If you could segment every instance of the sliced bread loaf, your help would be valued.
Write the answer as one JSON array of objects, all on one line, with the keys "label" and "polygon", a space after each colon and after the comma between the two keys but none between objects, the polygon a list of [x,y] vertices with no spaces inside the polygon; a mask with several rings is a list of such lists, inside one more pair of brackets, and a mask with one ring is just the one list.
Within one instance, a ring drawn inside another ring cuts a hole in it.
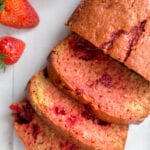
[{"label": "sliced bread loaf", "polygon": [[69,20],[67,26],[73,31],[77,33],[81,36],[88,40],[96,46],[114,58],[122,62],[127,66],[143,76],[145,78],[150,81],[150,49],[149,51],[150,43],[150,5],[149,0],[122,0],[118,1],[114,0],[81,0],[81,2],[72,15]]},{"label": "sliced bread loaf", "polygon": [[121,124],[137,123],[140,122],[147,116],[150,109],[150,83],[118,62],[106,55],[101,51],[100,51],[92,45],[78,36],[74,34],[72,34],[54,48],[49,57],[47,66],[48,72],[50,78],[56,86],[60,88],[71,96],[90,107],[94,114],[101,119],[110,122]]},{"label": "sliced bread loaf", "polygon": [[125,143],[127,134],[128,126],[121,126],[109,123],[107,123],[96,118],[91,114],[87,108],[76,101],[70,98],[54,86],[49,80],[46,72],[39,72],[31,79],[28,85],[27,90],[27,95],[30,102],[37,113],[51,125],[55,128],[56,131],[65,136],[72,141],[82,148],[80,149],[93,150],[123,150]]},{"label": "sliced bread loaf", "polygon": [[24,100],[23,101],[16,103],[12,104],[10,107],[13,113],[14,117],[14,127],[18,136],[20,137],[23,142],[25,146],[26,150],[79,150],[79,147],[67,140],[62,136],[56,134],[55,131],[50,127],[52,126],[48,126],[37,116],[28,101]]}]

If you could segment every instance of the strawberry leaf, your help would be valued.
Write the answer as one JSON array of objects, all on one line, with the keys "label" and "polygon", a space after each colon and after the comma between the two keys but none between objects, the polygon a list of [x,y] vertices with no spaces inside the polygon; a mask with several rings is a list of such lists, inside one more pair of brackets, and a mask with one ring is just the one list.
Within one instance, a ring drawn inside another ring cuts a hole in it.
[{"label": "strawberry leaf", "polygon": [[5,72],[6,66],[6,65],[3,59],[6,58],[8,58],[8,56],[4,54],[0,54],[0,69],[4,69]]},{"label": "strawberry leaf", "polygon": [[3,60],[0,59],[0,69],[4,69],[5,71],[6,67],[6,66]]},{"label": "strawberry leaf", "polygon": [[4,1],[6,0],[0,0],[0,11],[3,11],[5,7],[5,2]]}]

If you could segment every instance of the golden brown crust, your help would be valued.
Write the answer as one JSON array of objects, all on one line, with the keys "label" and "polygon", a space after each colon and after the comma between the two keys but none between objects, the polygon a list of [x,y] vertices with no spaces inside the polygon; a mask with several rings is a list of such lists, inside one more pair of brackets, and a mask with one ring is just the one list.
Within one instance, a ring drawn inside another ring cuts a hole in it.
[{"label": "golden brown crust", "polygon": [[[148,95],[145,97],[142,96],[140,101],[138,100],[139,102],[136,101],[136,97],[134,100],[131,100],[131,103],[135,100],[135,106],[137,105],[140,107],[141,111],[139,114],[139,116],[136,114],[132,113],[131,117],[126,117],[124,113],[124,117],[118,114],[119,115],[114,115],[114,116],[105,111],[98,108],[97,107],[95,104],[93,104],[94,99],[90,97],[86,94],[83,92],[82,92],[79,94],[78,95],[74,89],[73,84],[69,83],[63,75],[63,73],[59,70],[59,66],[61,66],[64,64],[57,64],[57,60],[62,56],[59,55],[63,54],[63,49],[67,49],[65,47],[67,44],[67,40],[72,39],[79,38],[79,37],[75,35],[71,35],[65,39],[64,42],[62,42],[57,46],[54,48],[48,60],[47,68],[49,77],[53,83],[63,91],[72,97],[87,105],[88,105],[88,107],[92,109],[93,113],[98,117],[103,120],[105,120],[109,122],[113,122],[119,124],[139,123],[140,122],[144,120],[144,118],[148,116],[149,107],[150,106],[146,104],[144,107],[139,106],[142,104],[142,100],[144,104],[147,100],[149,104]],[[144,81],[141,87],[143,87],[143,89],[139,88],[141,86],[139,85],[136,87],[142,92],[146,87],[149,88],[147,82],[137,75],[133,73],[132,72],[130,77],[129,73],[130,75],[130,71],[126,69],[125,70],[128,71],[124,73],[129,77],[130,82],[131,80],[131,86],[132,84],[134,88],[135,86],[136,77],[138,81],[139,80]],[[126,79],[125,84],[130,84]],[[115,65],[114,60],[110,60],[114,63]],[[133,106],[132,103],[129,107]],[[118,64],[117,66],[121,68]],[[122,66],[122,71],[124,70]],[[143,82],[139,82],[140,84]],[[134,90],[135,91],[136,91],[135,87]],[[116,109],[118,109],[117,107],[116,105]],[[111,69],[112,71],[114,70],[112,69]],[[65,45],[64,47],[62,46]],[[126,92],[128,91],[123,91]],[[122,93],[125,94],[127,93]],[[133,77],[133,81],[132,79]]]},{"label": "golden brown crust", "polygon": [[[149,50],[146,48],[150,46],[149,42],[145,45],[141,47],[137,44],[139,40],[144,41],[144,34],[148,34],[149,39],[150,28],[149,24],[150,10],[150,5],[149,0],[142,1],[140,0],[132,1],[134,0],[120,0],[122,1],[114,0],[108,0],[110,1],[102,0],[82,0],[81,2],[72,15],[68,21],[67,25],[70,29],[89,41],[97,47],[101,49],[112,57],[118,60],[126,65],[131,69],[132,69],[141,75],[150,82],[150,71],[143,71],[143,68],[147,67],[150,68],[150,60],[144,54],[149,54]],[[140,49],[145,53],[141,55]],[[132,51],[136,51],[136,54],[133,54],[132,55]],[[136,55],[137,58],[133,56]]]}]

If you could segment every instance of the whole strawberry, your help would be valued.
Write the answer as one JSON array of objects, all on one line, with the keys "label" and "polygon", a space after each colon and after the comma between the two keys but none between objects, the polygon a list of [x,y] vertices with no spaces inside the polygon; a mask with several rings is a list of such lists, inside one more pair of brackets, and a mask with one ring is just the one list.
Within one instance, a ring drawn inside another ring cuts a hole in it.
[{"label": "whole strawberry", "polygon": [[28,28],[35,27],[39,22],[39,17],[35,10],[34,9],[27,0],[0,0],[0,23],[5,25],[17,28]]},{"label": "whole strawberry", "polygon": [[6,65],[11,65],[17,62],[23,52],[23,51],[25,47],[25,43],[21,40],[11,37],[3,37],[2,39],[1,37],[0,44],[0,67],[1,69],[4,68],[4,70]]}]

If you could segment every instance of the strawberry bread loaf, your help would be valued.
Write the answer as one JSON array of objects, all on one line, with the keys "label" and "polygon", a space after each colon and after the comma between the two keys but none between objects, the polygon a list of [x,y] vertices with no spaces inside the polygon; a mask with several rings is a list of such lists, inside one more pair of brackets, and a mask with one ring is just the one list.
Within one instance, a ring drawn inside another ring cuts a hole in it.
[{"label": "strawberry bread loaf", "polygon": [[35,112],[27,100],[23,100],[23,101],[16,103],[12,104],[10,107],[11,111],[12,110],[14,117],[14,127],[18,136],[20,137],[23,142],[25,146],[26,150],[79,150],[79,147],[74,144],[66,139],[62,136],[56,134],[55,131],[50,127],[52,126],[47,126]]},{"label": "strawberry bread loaf", "polygon": [[48,75],[55,85],[74,98],[87,105],[97,117],[108,122],[111,122],[119,124],[123,124],[136,123],[141,122],[144,118],[148,116],[150,108],[150,83],[140,76],[127,68],[118,62],[106,55],[101,51],[85,40],[81,38],[76,34],[72,34],[55,47],[51,53],[48,59],[48,63],[47,67],[48,71]]},{"label": "strawberry bread loaf", "polygon": [[149,51],[150,43],[150,1],[148,0],[89,0],[81,0],[79,5],[74,12],[70,18],[67,24],[69,28],[73,31],[77,33],[92,43],[97,47],[114,58],[125,64],[128,68],[132,69],[141,75],[150,82],[150,49]]},{"label": "strawberry bread loaf", "polygon": [[32,105],[35,111],[60,134],[65,136],[83,149],[90,150],[123,150],[125,143],[127,134],[128,126],[122,126],[109,123],[103,121],[98,119],[89,112],[88,108],[85,106],[70,98],[58,89],[51,83],[49,79],[46,71],[44,72],[40,72],[33,76],[28,85],[27,90],[27,94],[29,101]]}]

